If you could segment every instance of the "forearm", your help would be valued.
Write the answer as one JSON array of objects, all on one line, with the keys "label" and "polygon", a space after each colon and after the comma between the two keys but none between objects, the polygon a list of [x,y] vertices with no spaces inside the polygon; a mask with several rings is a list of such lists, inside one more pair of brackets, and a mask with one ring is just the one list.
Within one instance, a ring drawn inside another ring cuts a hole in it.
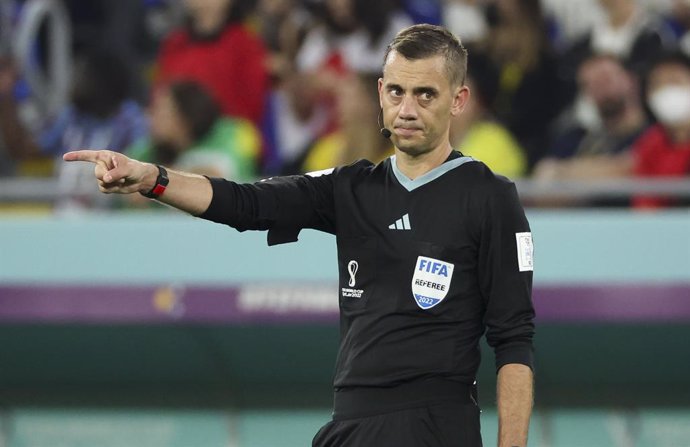
[{"label": "forearm", "polygon": [[[94,173],[100,191],[104,193],[130,194],[147,193],[153,190],[159,175],[159,170],[156,165],[132,159],[122,154],[106,150],[90,150],[86,149],[65,153],[62,158],[68,162],[80,161],[93,163],[95,167]],[[211,203],[213,196],[213,190],[210,182],[207,178],[200,175],[166,169],[169,181],[166,188],[156,199],[161,202],[196,216],[205,212]]]},{"label": "forearm", "polygon": [[523,447],[527,445],[529,422],[533,404],[533,374],[531,369],[525,365],[514,363],[505,365],[498,371],[497,390],[499,424],[498,447]]},{"label": "forearm", "polygon": [[[331,174],[318,177],[298,176],[272,179],[253,185],[241,185],[222,179],[214,179],[213,183],[204,176],[172,170],[168,170],[168,184],[163,191],[157,191],[157,200],[193,215],[212,221],[229,225],[241,231],[252,229],[257,230],[269,230],[276,221],[285,229],[297,233],[302,228],[313,228],[329,231],[333,231],[333,183]],[[96,167],[94,172],[100,192],[123,194],[150,193],[156,185],[160,170],[156,165],[135,160],[116,152],[105,150],[85,150],[64,153],[63,159],[68,162],[80,161],[93,163]]]},{"label": "forearm", "polygon": [[[210,182],[206,177],[200,175],[176,171],[168,169],[169,183],[165,191],[157,200],[161,202],[196,216],[202,214],[210,205],[213,194]],[[146,171],[147,173],[142,182],[141,192],[146,192],[151,190],[155,184],[155,181],[158,175],[158,170],[155,165],[146,162]]]}]

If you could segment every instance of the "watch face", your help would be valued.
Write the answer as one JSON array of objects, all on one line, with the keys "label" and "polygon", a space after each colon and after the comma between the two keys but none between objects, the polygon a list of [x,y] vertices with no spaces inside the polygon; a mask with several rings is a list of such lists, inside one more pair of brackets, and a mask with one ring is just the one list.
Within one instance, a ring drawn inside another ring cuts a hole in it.
[{"label": "watch face", "polygon": [[169,180],[167,170],[162,166],[158,165],[159,173],[159,175],[156,183],[164,186],[164,187],[168,185]]}]

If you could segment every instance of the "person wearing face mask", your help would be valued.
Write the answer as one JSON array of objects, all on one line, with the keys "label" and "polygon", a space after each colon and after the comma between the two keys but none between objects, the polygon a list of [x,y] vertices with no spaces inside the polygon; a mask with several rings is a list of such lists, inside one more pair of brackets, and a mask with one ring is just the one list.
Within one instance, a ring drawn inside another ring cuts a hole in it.
[{"label": "person wearing face mask", "polygon": [[605,178],[628,176],[632,167],[632,161],[629,150],[633,143],[649,125],[647,118],[639,98],[638,84],[634,75],[617,59],[611,56],[592,56],[581,65],[578,71],[578,86],[580,99],[575,107],[576,124],[556,135],[548,157],[539,162],[534,172],[534,179],[555,180]]},{"label": "person wearing face mask", "polygon": [[[647,76],[646,96],[648,104],[658,123],[649,128],[634,144],[634,175],[638,177],[673,177],[690,176],[690,58],[682,53],[673,53],[661,57],[651,66]],[[634,202],[635,207],[654,208],[673,204],[672,201],[656,197],[635,197]]]}]

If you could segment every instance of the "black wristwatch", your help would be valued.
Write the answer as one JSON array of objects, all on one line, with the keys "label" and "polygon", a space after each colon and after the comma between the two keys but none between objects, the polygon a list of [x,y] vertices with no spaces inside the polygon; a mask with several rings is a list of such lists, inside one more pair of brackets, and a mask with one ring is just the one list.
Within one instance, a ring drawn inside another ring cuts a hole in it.
[{"label": "black wristwatch", "polygon": [[147,193],[141,192],[139,193],[148,198],[155,199],[159,198],[163,194],[166,189],[169,182],[168,174],[165,168],[160,165],[155,165],[158,169],[159,173],[157,177],[156,182],[153,188]]}]

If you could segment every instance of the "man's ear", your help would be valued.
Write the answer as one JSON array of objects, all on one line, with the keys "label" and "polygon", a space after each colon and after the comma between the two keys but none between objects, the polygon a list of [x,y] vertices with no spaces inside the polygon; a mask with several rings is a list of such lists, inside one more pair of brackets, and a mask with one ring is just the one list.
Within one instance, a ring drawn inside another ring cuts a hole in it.
[{"label": "man's ear", "polygon": [[469,100],[471,95],[469,87],[465,85],[456,88],[451,107],[451,115],[456,116],[462,112],[466,106]]},{"label": "man's ear", "polygon": [[379,106],[382,110],[383,108],[382,98],[383,88],[383,80],[384,79],[380,78],[378,80],[378,86],[379,102]]}]

